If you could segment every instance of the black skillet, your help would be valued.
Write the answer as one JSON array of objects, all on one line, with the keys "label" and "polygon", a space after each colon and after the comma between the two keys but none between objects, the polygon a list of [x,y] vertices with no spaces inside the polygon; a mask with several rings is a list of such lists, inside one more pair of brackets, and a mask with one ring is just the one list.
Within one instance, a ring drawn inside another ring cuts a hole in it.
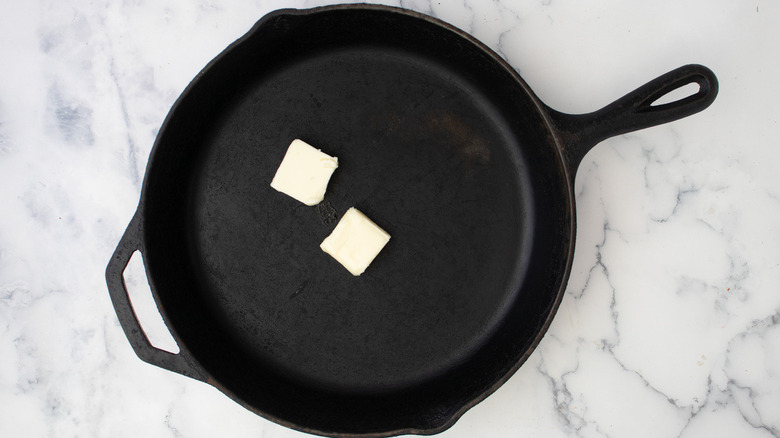
[{"label": "black skillet", "polygon": [[[215,59],[187,87],[165,120],[149,159],[139,205],[107,268],[107,282],[117,315],[134,350],[143,361],[209,383],[255,413],[283,425],[313,434],[379,436],[407,433],[432,434],[450,427],[465,411],[492,393],[520,367],[543,337],[561,301],[573,259],[575,228],[574,174],[585,152],[607,137],[679,119],[709,107],[717,92],[717,80],[708,68],[692,64],[663,75],[603,109],[587,115],[566,115],[546,107],[507,63],[468,34],[426,15],[384,6],[342,5],[306,10],[282,10],[269,14]],[[362,277],[354,277],[318,247],[333,228],[325,208],[307,207],[268,186],[290,142],[297,137],[339,158],[340,165],[328,187],[327,200],[338,216],[354,205],[393,236]],[[150,286],[162,316],[181,349],[177,355],[154,348],[146,339],[129,302],[121,274],[134,251],[142,252]],[[659,97],[693,82],[701,88],[694,95],[663,105],[652,105]]]}]

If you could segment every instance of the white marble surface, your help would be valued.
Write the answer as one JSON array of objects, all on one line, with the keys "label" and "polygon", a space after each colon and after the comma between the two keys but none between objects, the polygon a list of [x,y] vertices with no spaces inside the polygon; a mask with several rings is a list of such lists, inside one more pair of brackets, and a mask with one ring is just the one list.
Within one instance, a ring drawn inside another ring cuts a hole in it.
[{"label": "white marble surface", "polygon": [[[577,178],[579,231],[572,277],[562,305],[546,337],[527,363],[497,392],[467,413],[443,437],[780,437],[780,124],[780,3],[772,1],[678,0],[635,2],[540,0],[386,1],[442,18],[471,33],[509,60],[546,104],[565,112],[592,112],[653,77],[686,63],[704,63],[717,73],[722,90],[714,105],[704,112],[681,121],[605,141],[585,158]],[[255,416],[209,386],[143,363],[134,355],[115,317],[104,282],[105,265],[136,206],[145,165],[155,135],[170,106],[194,75],[213,57],[273,8],[322,6],[327,1],[51,1],[5,2],[0,7],[0,396],[0,436],[199,437],[288,437],[305,436]]]}]

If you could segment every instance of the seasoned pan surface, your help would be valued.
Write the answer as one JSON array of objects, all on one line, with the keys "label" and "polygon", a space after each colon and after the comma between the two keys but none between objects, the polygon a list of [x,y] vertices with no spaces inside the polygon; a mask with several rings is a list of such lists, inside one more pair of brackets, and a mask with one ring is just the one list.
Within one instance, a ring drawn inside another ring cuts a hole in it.
[{"label": "seasoned pan surface", "polygon": [[[485,94],[469,81],[415,53],[372,44],[314,54],[246,85],[241,94],[222,109],[224,115],[208,131],[188,188],[192,199],[187,248],[197,262],[191,268],[202,280],[201,294],[224,329],[264,365],[273,366],[293,378],[341,391],[368,392],[398,389],[420,384],[463,362],[490,338],[520,293],[533,239],[534,198],[520,142]],[[393,238],[365,274],[355,278],[318,248],[336,224],[323,222],[320,209],[308,207],[271,189],[268,185],[291,139],[299,137],[340,158],[340,166],[328,189],[328,202],[338,215],[355,205],[390,233]]]},{"label": "seasoned pan surface", "polygon": [[[255,28],[216,59],[193,81],[166,118],[150,158],[139,207],[106,273],[117,312],[138,355],[149,362],[210,383],[256,413],[299,430],[330,435],[384,435],[408,432],[432,433],[450,426],[465,410],[492,392],[518,368],[540,341],[560,301],[571,264],[574,234],[573,173],[583,153],[604,136],[639,128],[611,114],[629,104],[623,102],[594,118],[561,115],[541,104],[514,71],[489,50],[466,35],[433,19],[387,7],[360,6],[277,12],[261,20]],[[340,159],[323,204],[309,208],[268,186],[290,142],[297,137]],[[390,242],[361,277],[355,277],[318,248],[341,214],[354,205],[392,235]],[[175,356],[148,346],[121,295],[121,271],[133,250],[143,251],[148,276],[159,308],[182,350]],[[624,122],[611,131],[589,125],[597,117]],[[678,78],[673,88],[692,80]]]}]

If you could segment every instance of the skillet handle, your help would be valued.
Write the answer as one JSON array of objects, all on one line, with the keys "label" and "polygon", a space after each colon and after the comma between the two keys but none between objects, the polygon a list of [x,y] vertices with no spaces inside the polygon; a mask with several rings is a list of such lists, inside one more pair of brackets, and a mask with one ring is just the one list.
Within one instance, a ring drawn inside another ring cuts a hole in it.
[{"label": "skillet handle", "polygon": [[143,247],[142,243],[143,233],[140,218],[140,214],[136,213],[127,228],[109,262],[106,271],[107,286],[116,314],[126,336],[137,356],[144,361],[153,365],[202,381],[206,381],[206,374],[196,362],[190,359],[186,350],[180,344],[180,352],[176,354],[154,347],[149,341],[140,324],[136,314],[131,304],[123,274],[133,254],[137,251],[141,252]]},{"label": "skillet handle", "polygon": [[[603,108],[592,113],[579,115],[569,115],[548,108],[548,113],[556,130],[573,178],[582,159],[591,148],[601,141],[614,136],[666,123],[686,117],[706,109],[714,100],[718,92],[718,80],[711,70],[701,65],[691,64],[673,70],[649,82]],[[653,105],[657,100],[673,91],[694,83],[699,85],[699,90],[694,94],[675,101],[659,105]]]}]

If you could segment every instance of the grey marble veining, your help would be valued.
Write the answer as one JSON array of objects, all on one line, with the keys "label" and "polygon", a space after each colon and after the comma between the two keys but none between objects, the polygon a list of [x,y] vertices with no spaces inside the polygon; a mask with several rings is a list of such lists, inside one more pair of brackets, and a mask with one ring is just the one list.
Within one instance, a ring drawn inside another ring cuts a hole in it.
[{"label": "grey marble veining", "polygon": [[[466,413],[444,437],[780,437],[780,148],[778,144],[780,78],[780,6],[775,2],[690,1],[622,2],[400,0],[381,3],[409,8],[440,18],[474,35],[515,67],[543,101],[557,110],[573,113],[593,111],[660,74],[687,63],[704,63],[717,73],[722,91],[713,106],[701,114],[670,124],[606,140],[585,157],[576,178],[578,234],[575,260],[566,295],[550,330],[526,364],[493,395]],[[329,1],[187,2],[57,2],[40,0],[3,5],[0,21],[0,163],[0,436],[202,437],[211,436],[282,437],[305,436],[255,416],[209,386],[145,364],[134,355],[115,317],[103,278],[105,266],[137,204],[146,163],[158,129],[175,99],[203,66],[268,11],[284,7],[314,7]],[[129,284],[144,284],[143,271],[137,267],[127,274]],[[165,344],[165,329],[149,326],[149,337]]]}]

